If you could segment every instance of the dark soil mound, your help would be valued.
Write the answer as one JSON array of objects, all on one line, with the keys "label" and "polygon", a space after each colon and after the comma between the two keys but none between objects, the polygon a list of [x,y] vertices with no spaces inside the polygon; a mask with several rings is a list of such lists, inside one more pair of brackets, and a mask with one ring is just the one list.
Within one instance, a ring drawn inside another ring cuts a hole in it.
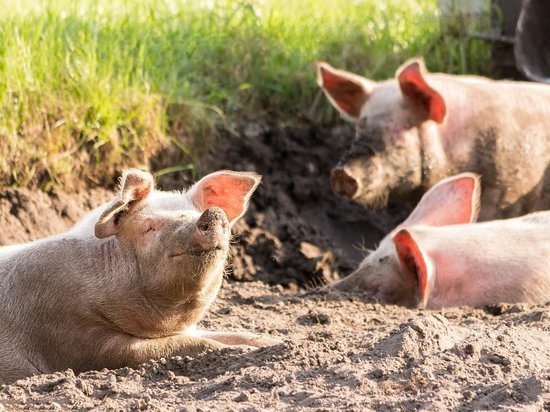
[{"label": "dark soil mound", "polygon": [[350,272],[361,259],[366,248],[371,248],[406,215],[408,210],[404,208],[375,213],[335,195],[330,189],[329,174],[351,142],[352,128],[342,127],[325,130],[313,125],[304,125],[297,127],[284,126],[274,121],[249,121],[241,124],[234,133],[227,133],[205,157],[203,165],[207,171],[226,169],[255,171],[263,175],[263,181],[252,201],[249,211],[235,230],[238,235],[233,262],[232,276],[239,280],[257,279],[272,284],[311,286],[333,280]]}]

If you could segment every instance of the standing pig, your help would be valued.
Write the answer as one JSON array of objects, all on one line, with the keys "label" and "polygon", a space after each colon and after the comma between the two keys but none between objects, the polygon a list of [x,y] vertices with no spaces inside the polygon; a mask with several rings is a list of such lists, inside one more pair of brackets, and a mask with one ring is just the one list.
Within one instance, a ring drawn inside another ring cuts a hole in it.
[{"label": "standing pig", "polygon": [[382,302],[411,306],[434,308],[464,305],[476,306],[504,302],[512,303],[521,302],[545,303],[550,300],[550,211],[535,213],[518,218],[480,223],[474,223],[479,207],[480,189],[478,176],[470,173],[465,173],[441,181],[427,192],[407,219],[382,240],[378,248],[365,258],[353,274],[327,287],[345,290],[360,288],[369,291]]},{"label": "standing pig", "polygon": [[484,190],[481,202],[480,220],[516,216],[532,211],[550,208],[550,86],[525,82],[493,81],[486,78],[427,73],[421,60],[410,60],[397,70],[396,79],[378,83],[348,72],[336,69],[325,63],[317,64],[318,83],[330,101],[345,118],[356,123],[356,137],[354,143],[331,173],[331,182],[335,192],[366,206],[381,207],[389,201],[416,201],[422,193],[441,179],[462,172],[475,172],[483,175]]},{"label": "standing pig", "polygon": [[131,169],[123,174],[119,191],[113,201],[93,211],[70,231],[30,243],[0,248],[0,383],[7,383],[30,375],[71,368],[78,372],[91,369],[135,366],[152,358],[193,355],[229,344],[260,346],[273,343],[273,339],[257,337],[249,334],[198,331],[195,327],[215,298],[221,285],[229,246],[231,225],[245,212],[250,196],[261,180],[257,174],[222,171],[205,176],[186,193],[155,191],[151,174]]}]

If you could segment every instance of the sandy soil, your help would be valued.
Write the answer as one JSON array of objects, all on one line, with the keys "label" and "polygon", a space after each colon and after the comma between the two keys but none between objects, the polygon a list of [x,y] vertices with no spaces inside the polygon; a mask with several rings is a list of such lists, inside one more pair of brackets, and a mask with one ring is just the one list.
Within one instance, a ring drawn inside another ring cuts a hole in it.
[{"label": "sandy soil", "polygon": [[[361,248],[371,247],[409,211],[403,206],[375,214],[331,195],[327,175],[349,140],[349,129],[319,130],[312,126],[286,129],[270,121],[245,123],[219,142],[219,146],[204,158],[202,173],[221,168],[257,171],[265,176],[246,217],[237,226],[231,270],[220,295],[201,326],[218,330],[244,330],[279,337],[284,343],[263,349],[230,348],[196,357],[153,360],[136,369],[90,371],[76,376],[69,370],[50,375],[36,376],[0,387],[0,410],[59,410],[233,410],[452,410],[550,410],[550,306],[500,305],[482,308],[456,308],[439,311],[423,311],[380,305],[364,295],[320,291],[313,287],[347,274],[362,256]],[[110,193],[104,189],[83,190],[72,194],[57,193],[45,194],[13,189],[0,191],[0,245],[25,241],[66,229],[88,209],[102,202]],[[179,187],[186,176],[169,176],[158,182],[165,188]]]}]

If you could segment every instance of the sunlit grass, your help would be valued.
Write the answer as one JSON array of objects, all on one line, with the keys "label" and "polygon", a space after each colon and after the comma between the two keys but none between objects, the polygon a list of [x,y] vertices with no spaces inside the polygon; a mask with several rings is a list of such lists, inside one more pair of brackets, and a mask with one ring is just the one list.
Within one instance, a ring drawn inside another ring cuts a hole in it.
[{"label": "sunlit grass", "polygon": [[[0,183],[14,185],[65,183],[68,176],[79,178],[85,176],[94,181],[108,180],[120,165],[148,165],[151,154],[178,138],[180,148],[214,135],[217,125],[232,121],[243,114],[265,112],[290,120],[306,115],[319,92],[315,83],[314,62],[320,60],[378,79],[391,77],[399,64],[408,57],[423,55],[429,68],[434,71],[485,73],[488,69],[488,48],[481,43],[467,39],[463,30],[448,31],[440,25],[436,0],[369,0],[265,1],[119,0],[0,0]],[[327,120],[321,112],[317,120]]]}]

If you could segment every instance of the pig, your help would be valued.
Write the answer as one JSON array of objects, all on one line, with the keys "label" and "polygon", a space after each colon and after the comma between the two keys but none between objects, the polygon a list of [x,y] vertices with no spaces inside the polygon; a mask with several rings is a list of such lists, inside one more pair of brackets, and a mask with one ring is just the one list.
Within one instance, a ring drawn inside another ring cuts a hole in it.
[{"label": "pig", "polygon": [[328,289],[350,290],[362,289],[371,293],[373,297],[382,302],[412,307],[435,309],[454,306],[478,306],[505,302],[512,303],[523,302],[542,303],[550,301],[550,211],[537,212],[521,217],[475,223],[480,203],[480,183],[478,174],[464,173],[443,180],[426,192],[410,216],[383,239],[377,249],[368,255],[351,275],[327,286]]},{"label": "pig", "polygon": [[76,372],[94,369],[135,366],[152,358],[197,355],[209,349],[215,349],[230,345],[262,346],[277,343],[276,339],[240,332],[220,332],[199,330],[196,326],[216,297],[222,282],[229,246],[231,227],[247,209],[248,203],[261,178],[256,173],[223,171],[207,175],[186,192],[164,192],[154,189],[153,175],[131,168],[123,173],[119,189],[113,200],[94,210],[69,231],[29,243],[0,247],[0,383],[8,383],[31,375],[71,368]]},{"label": "pig", "polygon": [[386,206],[388,202],[415,204],[429,188],[442,179],[463,172],[474,172],[483,175],[483,191],[479,220],[486,220],[518,216],[529,212],[549,209],[550,203],[550,85],[508,81],[495,81],[480,77],[428,73],[421,59],[412,59],[403,64],[397,71],[395,79],[377,82],[333,67],[323,62],[317,63],[317,80],[328,99],[343,117],[355,123],[356,135],[351,147],[331,173],[331,184],[335,193],[365,206],[380,208]]}]

